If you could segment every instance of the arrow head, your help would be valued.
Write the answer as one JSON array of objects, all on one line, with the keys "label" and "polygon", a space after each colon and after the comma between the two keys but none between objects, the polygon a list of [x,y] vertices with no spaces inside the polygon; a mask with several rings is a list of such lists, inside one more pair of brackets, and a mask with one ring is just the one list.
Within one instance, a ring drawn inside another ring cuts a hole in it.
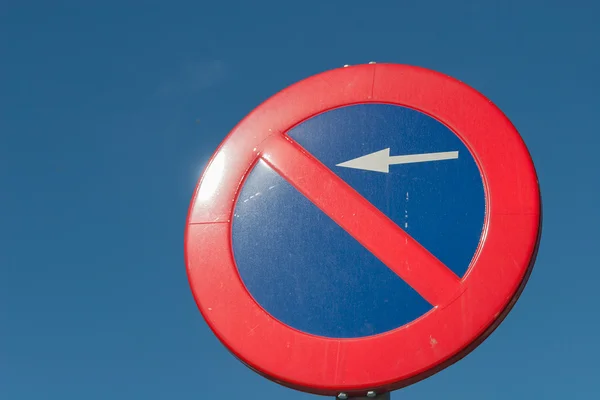
[{"label": "arrow head", "polygon": [[380,172],[387,173],[389,172],[390,147],[382,150],[371,153],[336,165],[336,166],[357,169]]}]

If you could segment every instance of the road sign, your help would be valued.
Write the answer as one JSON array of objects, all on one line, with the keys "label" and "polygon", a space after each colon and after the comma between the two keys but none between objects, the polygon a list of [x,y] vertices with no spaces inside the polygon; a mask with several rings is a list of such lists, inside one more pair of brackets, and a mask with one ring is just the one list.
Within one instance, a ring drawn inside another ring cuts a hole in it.
[{"label": "road sign", "polygon": [[475,90],[451,78],[429,70],[402,65],[369,64],[322,73],[287,88],[262,104],[233,129],[213,156],[198,185],[189,211],[185,240],[186,262],[190,284],[200,311],[217,337],[246,365],[274,381],[300,390],[327,395],[343,392],[351,396],[387,392],[418,381],[446,367],[471,351],[498,326],[521,292],[532,267],[539,242],[541,215],[539,190],[533,163],[518,133],[501,111]]}]

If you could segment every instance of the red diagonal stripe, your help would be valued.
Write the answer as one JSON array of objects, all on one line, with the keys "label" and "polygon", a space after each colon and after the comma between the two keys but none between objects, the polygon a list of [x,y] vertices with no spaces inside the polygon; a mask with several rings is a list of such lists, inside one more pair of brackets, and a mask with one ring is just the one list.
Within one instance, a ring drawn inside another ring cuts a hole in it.
[{"label": "red diagonal stripe", "polygon": [[434,307],[445,303],[460,289],[460,279],[440,261],[344,181],[288,137],[281,135],[274,135],[263,143],[262,159],[313,203],[414,289]]}]

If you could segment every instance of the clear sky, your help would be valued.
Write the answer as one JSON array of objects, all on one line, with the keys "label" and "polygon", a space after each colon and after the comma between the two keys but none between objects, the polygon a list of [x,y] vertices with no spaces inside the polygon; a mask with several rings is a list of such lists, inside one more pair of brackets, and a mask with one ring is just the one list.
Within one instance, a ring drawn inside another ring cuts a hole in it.
[{"label": "clear sky", "polygon": [[434,69],[462,80],[491,98],[518,127],[536,163],[544,199],[544,230],[538,262],[523,296],[505,322],[484,344],[459,363],[429,379],[392,395],[399,399],[593,399],[599,397],[597,360],[600,354],[597,302],[600,181],[598,125],[594,116],[600,108],[599,5],[593,1],[283,1],[53,2],[0,1],[0,399],[220,399],[310,399],[315,397],[278,386],[252,372],[231,356],[212,334],[197,309],[189,289],[183,259],[183,230],[189,201],[203,166],[228,131],[253,108],[277,91],[309,75],[340,66],[371,61],[405,63]]}]

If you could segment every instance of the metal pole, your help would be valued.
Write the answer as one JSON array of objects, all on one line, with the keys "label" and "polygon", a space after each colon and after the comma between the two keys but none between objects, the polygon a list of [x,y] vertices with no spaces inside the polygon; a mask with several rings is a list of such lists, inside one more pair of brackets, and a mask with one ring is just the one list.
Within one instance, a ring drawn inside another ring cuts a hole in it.
[{"label": "metal pole", "polygon": [[373,395],[371,394],[365,397],[350,397],[343,393],[340,393],[336,398],[336,400],[386,400],[390,400],[390,393],[388,392],[389,393],[385,393],[378,395]]}]

